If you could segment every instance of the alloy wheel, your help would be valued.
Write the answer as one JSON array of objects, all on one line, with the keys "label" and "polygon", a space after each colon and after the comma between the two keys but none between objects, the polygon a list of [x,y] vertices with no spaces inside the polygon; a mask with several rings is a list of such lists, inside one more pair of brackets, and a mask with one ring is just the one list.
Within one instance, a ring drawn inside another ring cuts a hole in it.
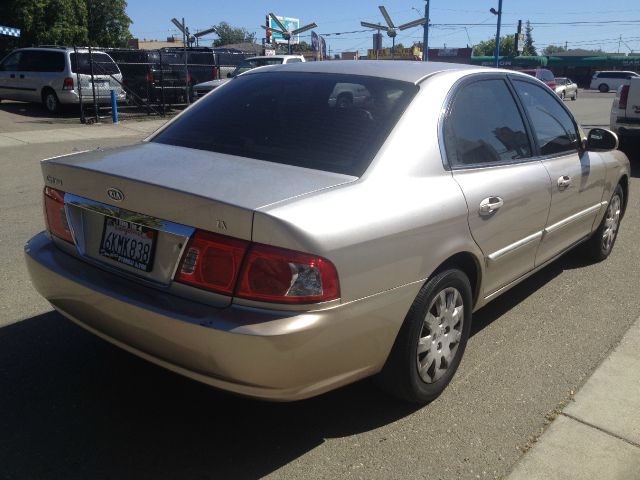
[{"label": "alloy wheel", "polygon": [[602,247],[603,251],[608,252],[610,251],[615,240],[620,221],[620,213],[621,201],[619,195],[614,195],[610,203],[606,213],[603,233],[602,236]]}]

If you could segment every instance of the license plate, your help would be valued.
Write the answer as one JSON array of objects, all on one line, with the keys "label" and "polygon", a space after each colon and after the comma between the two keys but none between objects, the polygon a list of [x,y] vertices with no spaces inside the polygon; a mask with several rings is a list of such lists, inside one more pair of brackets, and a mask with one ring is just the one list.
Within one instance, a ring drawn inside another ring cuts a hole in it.
[{"label": "license plate", "polygon": [[118,262],[146,272],[152,271],[153,261],[157,232],[156,230],[127,221],[110,217],[105,217],[103,232],[99,251],[100,255]]}]

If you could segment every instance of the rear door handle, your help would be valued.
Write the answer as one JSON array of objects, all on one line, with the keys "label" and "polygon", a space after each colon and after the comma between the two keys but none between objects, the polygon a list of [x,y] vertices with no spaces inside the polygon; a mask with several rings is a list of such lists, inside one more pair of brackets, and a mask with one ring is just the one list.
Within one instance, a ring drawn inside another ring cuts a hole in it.
[{"label": "rear door handle", "polygon": [[15,78],[15,74],[10,74],[10,78]]},{"label": "rear door handle", "polygon": [[565,175],[558,178],[557,183],[558,188],[561,190],[568,188],[571,184],[573,179],[569,176]]},{"label": "rear door handle", "polygon": [[504,205],[504,201],[501,197],[494,196],[483,199],[480,203],[479,208],[479,214],[482,216],[488,216],[492,214]]},{"label": "rear door handle", "polygon": [[20,74],[19,78],[20,77],[22,79],[26,78],[25,77],[24,74]]}]

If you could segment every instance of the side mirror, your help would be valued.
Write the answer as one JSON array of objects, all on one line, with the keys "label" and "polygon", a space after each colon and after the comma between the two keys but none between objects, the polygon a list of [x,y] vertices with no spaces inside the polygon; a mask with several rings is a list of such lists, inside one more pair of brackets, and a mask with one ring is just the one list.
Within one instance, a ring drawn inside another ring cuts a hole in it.
[{"label": "side mirror", "polygon": [[609,130],[600,128],[593,128],[588,133],[585,150],[589,151],[600,152],[609,151],[618,148],[618,138],[616,134]]}]

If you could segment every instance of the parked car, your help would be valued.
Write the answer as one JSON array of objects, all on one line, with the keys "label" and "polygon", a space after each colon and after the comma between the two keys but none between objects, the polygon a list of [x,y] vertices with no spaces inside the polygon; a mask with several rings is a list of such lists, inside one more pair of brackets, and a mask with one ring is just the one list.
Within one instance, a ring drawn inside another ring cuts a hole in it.
[{"label": "parked car", "polygon": [[555,77],[556,84],[555,93],[562,99],[569,98],[573,101],[577,100],[578,94],[578,88],[577,84],[570,79],[565,77]]},{"label": "parked car", "polygon": [[[586,137],[562,101],[538,81],[518,72],[446,63],[369,61],[300,63],[253,69],[203,98],[141,144],[69,155],[42,161],[47,231],[36,235],[25,246],[26,263],[35,288],[64,316],[119,347],[187,377],[239,394],[273,400],[293,400],[310,397],[372,375],[386,389],[406,401],[424,403],[438,396],[451,380],[465,351],[474,312],[575,246],[595,262],[607,258],[612,251],[628,199],[630,170],[627,157],[618,149],[615,133],[595,128]],[[367,102],[349,107],[329,101],[338,84],[365,88],[371,95]]]},{"label": "parked car", "polygon": [[612,103],[610,119],[610,126],[613,131],[617,133],[621,140],[628,137],[640,137],[640,77],[631,77],[617,90],[616,95]]},{"label": "parked car", "polygon": [[592,77],[590,85],[590,89],[597,89],[603,93],[609,92],[611,90],[616,91],[619,87],[623,85],[625,81],[633,77],[638,77],[639,75],[632,71],[596,71]]},{"label": "parked car", "polygon": [[529,75],[539,79],[548,86],[554,91],[557,87],[555,77],[552,71],[547,69],[541,68],[536,68],[534,69],[524,69],[520,70],[521,72]]},{"label": "parked car", "polygon": [[[82,97],[82,102],[93,103],[94,95],[98,104],[111,104],[111,90],[115,90],[117,100],[125,100],[125,94],[121,87],[122,76],[118,67],[109,55],[101,51],[93,50],[91,63],[88,50],[78,49],[76,54],[72,48],[59,47],[39,47],[16,49],[0,62],[0,99],[5,99],[39,103],[50,113],[57,113],[61,104],[79,104]],[[93,84],[91,80],[92,67],[93,67]]]},{"label": "parked car", "polygon": [[231,72],[227,74],[227,78],[223,78],[197,84],[193,86],[194,97],[196,99],[203,96],[209,92],[224,84],[233,78],[240,74],[257,67],[264,66],[282,64],[305,62],[303,55],[273,55],[271,56],[258,56],[246,58]]}]

